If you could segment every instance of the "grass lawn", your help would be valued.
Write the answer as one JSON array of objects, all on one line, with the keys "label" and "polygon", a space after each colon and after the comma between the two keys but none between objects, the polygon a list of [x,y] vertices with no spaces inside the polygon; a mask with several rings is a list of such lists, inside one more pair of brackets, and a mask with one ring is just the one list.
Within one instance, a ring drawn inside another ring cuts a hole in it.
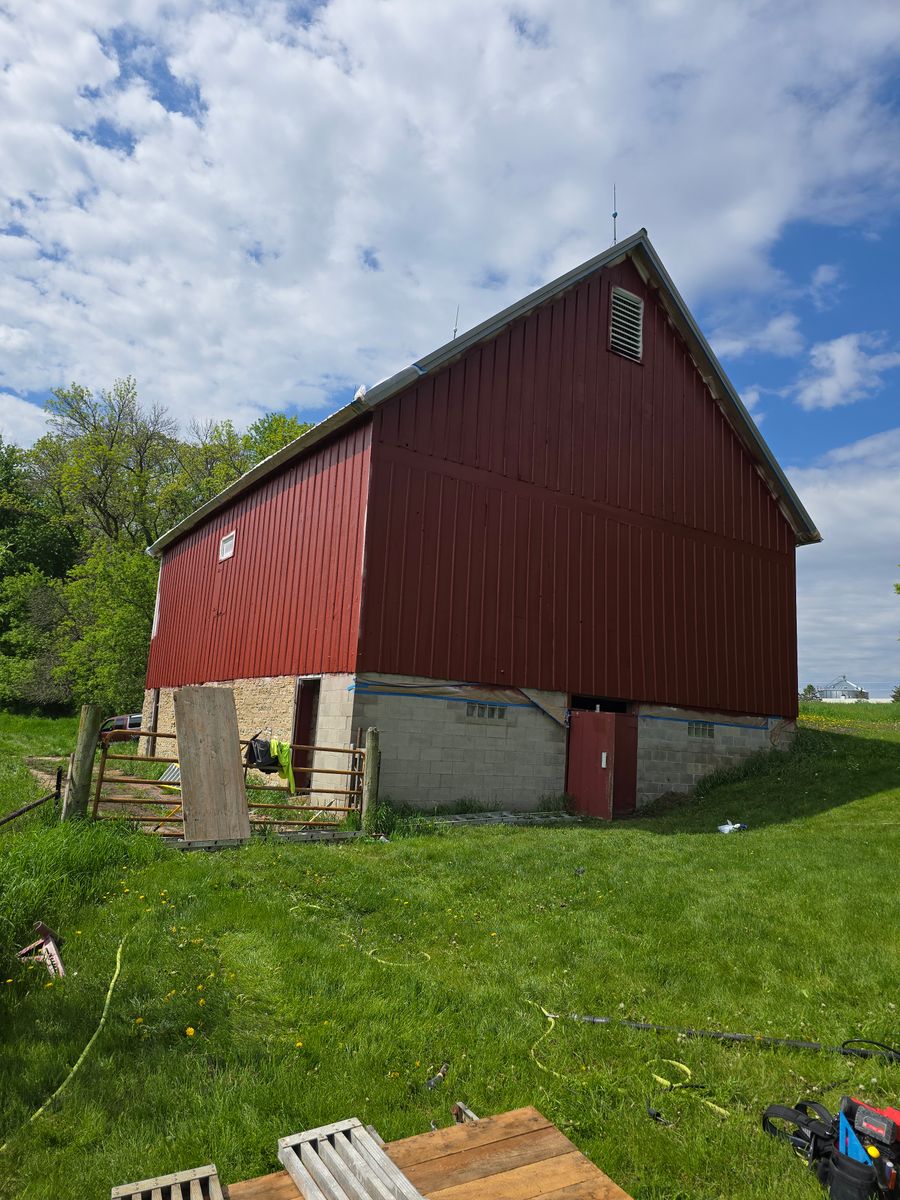
[{"label": "grass lawn", "polygon": [[77,717],[51,718],[31,717],[0,713],[0,817],[29,802],[39,798],[50,790],[32,776],[24,761],[25,756],[39,756],[47,759],[46,770],[53,774],[56,765],[65,765],[65,760],[74,748],[78,724]]},{"label": "grass lawn", "polygon": [[[880,1103],[900,1101],[900,1065],[719,1044],[546,1019],[541,1009],[840,1042],[854,1035],[898,1043],[898,875],[900,811],[900,713],[885,705],[871,724],[855,705],[840,712],[840,729],[814,713],[795,754],[771,757],[735,781],[705,788],[697,800],[639,820],[612,825],[537,829],[479,828],[340,847],[263,843],[213,855],[169,853],[146,836],[108,827],[61,831],[39,813],[0,831],[0,910],[14,915],[0,946],[0,1144],[0,1195],[35,1200],[103,1197],[114,1184],[215,1160],[226,1182],[276,1169],[277,1137],[354,1114],[372,1123],[389,1140],[450,1123],[450,1102],[461,1098],[481,1116],[534,1103],[631,1194],[644,1200],[820,1197],[819,1185],[787,1148],[760,1133],[759,1113],[767,1103],[813,1096],[833,1107],[846,1090]],[[51,986],[44,970],[13,967],[8,949],[38,915],[61,928],[68,978]],[[56,1089],[97,1025],[121,938],[126,935],[122,970],[105,1027],[84,1066],[52,1109],[28,1126],[27,1118]],[[23,731],[0,717],[0,749],[18,754]],[[676,1059],[704,1089],[668,1091],[653,1078],[685,1079]],[[726,818],[748,822],[749,833],[721,836],[715,826]],[[425,1088],[443,1060],[450,1064],[445,1084]],[[673,1124],[663,1128],[646,1115],[648,1101]]]}]

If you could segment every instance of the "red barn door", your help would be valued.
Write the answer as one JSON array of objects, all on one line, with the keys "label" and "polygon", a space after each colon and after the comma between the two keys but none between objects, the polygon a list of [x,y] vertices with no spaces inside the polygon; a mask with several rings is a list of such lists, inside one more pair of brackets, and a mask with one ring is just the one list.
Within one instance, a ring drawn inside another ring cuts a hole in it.
[{"label": "red barn door", "polygon": [[570,714],[566,792],[575,799],[576,811],[583,815],[604,819],[625,815],[635,809],[637,736],[636,717],[626,714],[572,710]]}]

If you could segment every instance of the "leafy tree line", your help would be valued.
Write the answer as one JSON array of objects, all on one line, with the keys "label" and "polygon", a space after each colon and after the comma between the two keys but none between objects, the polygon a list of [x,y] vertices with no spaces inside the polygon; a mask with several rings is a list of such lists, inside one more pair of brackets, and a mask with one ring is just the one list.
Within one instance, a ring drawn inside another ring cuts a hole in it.
[{"label": "leafy tree line", "polygon": [[97,395],[77,384],[51,393],[49,431],[27,451],[0,439],[0,707],[62,712],[91,699],[111,713],[140,708],[159,564],[144,552],[160,535],[251,467],[311,427],[291,417],[269,413],[240,434],[230,421],[195,423],[183,438],[172,414],[162,407],[141,405],[134,379],[124,378]]}]

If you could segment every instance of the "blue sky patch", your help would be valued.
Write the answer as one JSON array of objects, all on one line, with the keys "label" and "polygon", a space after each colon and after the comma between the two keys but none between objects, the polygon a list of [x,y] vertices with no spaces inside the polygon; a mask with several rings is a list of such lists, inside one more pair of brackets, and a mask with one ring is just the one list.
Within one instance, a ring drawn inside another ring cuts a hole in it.
[{"label": "blue sky patch", "polygon": [[509,20],[519,39],[538,48],[546,48],[549,43],[549,28],[547,24],[536,20],[521,12],[512,12]]},{"label": "blue sky patch", "polygon": [[138,141],[131,131],[116,124],[102,117],[88,131],[72,130],[72,136],[79,141],[89,141],[104,148],[122,152],[130,156],[133,152]]},{"label": "blue sky patch", "polygon": [[168,58],[161,47],[142,37],[128,26],[123,25],[111,31],[101,42],[105,53],[117,59],[119,66],[119,85],[124,86],[136,77],[144,81],[154,99],[170,112],[180,113],[200,123],[207,111],[197,82],[176,76],[172,72]]},{"label": "blue sky patch", "polygon": [[359,255],[361,263],[366,270],[378,272],[382,270],[381,262],[374,247],[366,246],[361,249]]}]

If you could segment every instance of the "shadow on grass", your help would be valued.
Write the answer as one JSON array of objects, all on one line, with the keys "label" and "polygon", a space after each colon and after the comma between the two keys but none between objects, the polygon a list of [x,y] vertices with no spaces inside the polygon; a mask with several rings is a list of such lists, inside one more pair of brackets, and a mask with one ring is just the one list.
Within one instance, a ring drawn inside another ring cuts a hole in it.
[{"label": "shadow on grass", "polygon": [[661,834],[716,832],[717,826],[727,820],[745,823],[752,829],[784,824],[828,812],[877,793],[900,786],[900,742],[801,728],[789,753],[773,751],[752,756],[734,768],[714,772],[701,781],[692,795],[663,798],[634,818],[633,827]]}]

